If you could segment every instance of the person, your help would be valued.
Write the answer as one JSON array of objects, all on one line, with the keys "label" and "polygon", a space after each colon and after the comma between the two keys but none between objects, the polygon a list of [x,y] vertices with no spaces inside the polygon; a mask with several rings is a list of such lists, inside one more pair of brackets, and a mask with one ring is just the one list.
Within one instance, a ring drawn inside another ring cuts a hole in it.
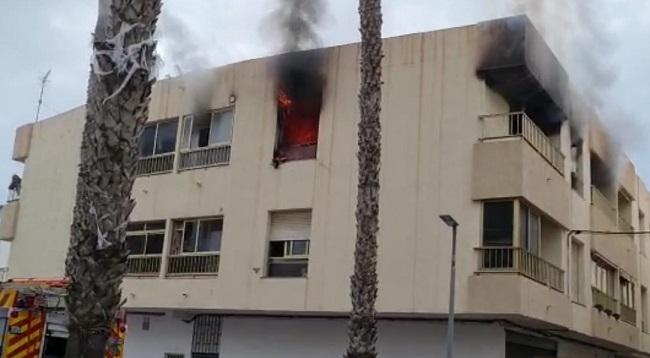
[{"label": "person", "polygon": [[10,198],[14,198],[15,199],[19,197],[20,195],[21,190],[22,180],[19,175],[13,174],[11,182],[8,188],[10,193]]}]

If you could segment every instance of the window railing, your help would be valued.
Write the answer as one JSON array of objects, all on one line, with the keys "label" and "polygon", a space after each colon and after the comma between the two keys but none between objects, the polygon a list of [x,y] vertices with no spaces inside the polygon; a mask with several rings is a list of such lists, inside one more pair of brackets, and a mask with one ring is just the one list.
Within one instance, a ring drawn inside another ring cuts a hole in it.
[{"label": "window railing", "polygon": [[218,273],[220,257],[218,253],[207,253],[205,254],[193,254],[171,255],[169,257],[167,272],[167,276],[206,275],[213,275]]},{"label": "window railing", "polygon": [[597,207],[607,216],[614,222],[616,222],[618,217],[618,212],[617,205],[604,194],[596,187],[592,185],[591,196],[591,204]]},{"label": "window railing", "polygon": [[230,154],[231,148],[229,144],[227,145],[223,145],[185,150],[180,153],[180,160],[179,169],[189,169],[230,163]]},{"label": "window railing", "polygon": [[635,325],[636,325],[636,310],[621,303],[620,308],[620,316],[621,320],[630,324]]},{"label": "window railing", "polygon": [[618,315],[618,301],[613,297],[597,288],[592,286],[592,299],[594,307],[601,311],[603,311],[609,315]]},{"label": "window railing", "polygon": [[156,174],[170,172],[173,170],[175,155],[174,153],[168,153],[166,154],[159,155],[148,157],[140,158],[136,164],[135,175],[138,176],[152,174]]},{"label": "window railing", "polygon": [[556,147],[548,136],[523,112],[512,112],[509,113],[481,116],[483,127],[482,140],[495,139],[513,137],[521,137],[527,142],[554,168],[561,174],[564,175],[564,166],[565,158],[561,151]]},{"label": "window railing", "polygon": [[161,263],[161,255],[130,255],[127,260],[128,275],[139,276],[156,276],[160,273]]},{"label": "window railing", "polygon": [[556,266],[537,256],[521,248],[511,247],[483,247],[476,249],[479,253],[479,272],[514,273],[520,274],[534,280],[546,285],[560,292],[564,292],[564,271]]}]

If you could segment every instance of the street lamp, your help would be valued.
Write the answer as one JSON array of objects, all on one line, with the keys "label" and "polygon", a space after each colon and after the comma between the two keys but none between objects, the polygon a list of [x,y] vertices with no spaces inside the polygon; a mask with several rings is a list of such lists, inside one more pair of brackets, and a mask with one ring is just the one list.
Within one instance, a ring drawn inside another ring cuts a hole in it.
[{"label": "street lamp", "polygon": [[448,226],[452,228],[452,252],[451,259],[450,282],[449,313],[448,311],[448,327],[446,347],[447,358],[453,358],[454,329],[455,311],[455,282],[456,260],[456,247],[458,222],[450,215],[440,215],[440,219]]}]

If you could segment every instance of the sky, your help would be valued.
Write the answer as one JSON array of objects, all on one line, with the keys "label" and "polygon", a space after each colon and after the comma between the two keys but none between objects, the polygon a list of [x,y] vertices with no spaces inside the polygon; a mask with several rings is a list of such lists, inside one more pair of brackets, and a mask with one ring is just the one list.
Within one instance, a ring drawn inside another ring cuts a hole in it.
[{"label": "sky", "polygon": [[[647,36],[650,32],[650,0],[384,0],[384,36],[391,36],[463,25],[526,11],[540,27],[558,56],[586,91],[595,91],[608,115],[604,122],[614,128],[626,151],[635,163],[641,176],[650,184],[650,159],[645,155],[650,147],[650,126],[644,110],[650,96],[650,47]],[[20,125],[34,121],[41,77],[51,68],[52,73],[46,86],[40,118],[46,118],[85,103],[86,90],[89,68],[91,32],[96,20],[97,0],[0,0],[0,193],[4,182],[8,185],[12,173],[22,172],[22,165],[10,161],[15,130]],[[281,46],[273,35],[272,14],[284,0],[164,0],[163,12],[159,24],[159,53],[163,61],[159,74],[161,78],[176,73],[176,65],[187,70],[194,66],[214,66],[275,53]],[[318,29],[324,46],[359,41],[357,2],[352,0],[327,0]]]}]

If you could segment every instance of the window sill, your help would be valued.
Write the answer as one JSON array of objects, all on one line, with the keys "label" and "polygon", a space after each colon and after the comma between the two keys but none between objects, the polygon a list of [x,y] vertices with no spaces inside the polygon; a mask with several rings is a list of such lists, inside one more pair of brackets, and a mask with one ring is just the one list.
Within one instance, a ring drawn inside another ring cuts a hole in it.
[{"label": "window sill", "polygon": [[143,174],[139,174],[133,176],[136,178],[138,178],[147,177],[160,175],[173,173],[173,170],[164,170],[166,171],[155,172]]},{"label": "window sill", "polygon": [[164,278],[167,279],[214,279],[218,277],[220,275],[217,273],[206,273],[184,274],[171,274],[167,273],[169,274],[165,274]]},{"label": "window sill", "polygon": [[207,164],[205,165],[195,166],[183,168],[178,168],[177,171],[178,173],[187,171],[203,169],[206,169],[214,167],[222,167],[229,166],[230,162],[226,162],[224,163]]},{"label": "window sill", "polygon": [[304,280],[308,279],[308,276],[297,277],[289,276],[270,276],[264,275],[266,276],[260,276],[260,279],[269,280],[277,279],[281,280],[296,279],[300,279]]}]

